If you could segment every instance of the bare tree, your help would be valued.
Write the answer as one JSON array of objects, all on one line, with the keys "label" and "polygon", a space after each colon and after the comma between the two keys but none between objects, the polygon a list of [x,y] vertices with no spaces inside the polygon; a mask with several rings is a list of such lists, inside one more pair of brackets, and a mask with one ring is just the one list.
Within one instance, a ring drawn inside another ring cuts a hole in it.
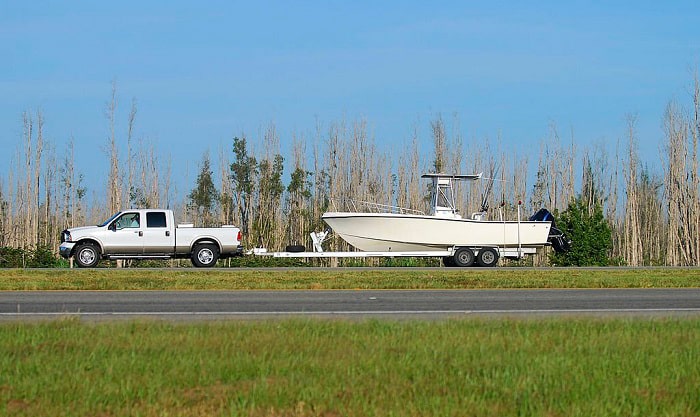
[{"label": "bare tree", "polygon": [[698,164],[698,142],[700,138],[700,80],[698,76],[698,69],[696,68],[693,79],[693,91],[692,95],[693,109],[692,119],[690,129],[692,154],[691,159],[690,185],[689,194],[692,206],[690,210],[695,215],[691,217],[691,229],[690,233],[694,238],[693,243],[694,265],[700,265],[700,174]]},{"label": "bare tree", "polygon": [[441,115],[439,115],[431,123],[432,133],[434,148],[434,152],[433,169],[435,173],[444,173],[444,171],[447,167],[446,160],[446,140],[445,127]]},{"label": "bare tree", "polygon": [[221,224],[234,224],[235,220],[235,214],[233,203],[233,187],[230,174],[229,176],[230,165],[230,161],[222,146],[219,146],[219,166],[220,170],[219,174],[220,180],[220,220]]},{"label": "bare tree", "polygon": [[122,208],[122,181],[119,164],[119,158],[116,134],[116,111],[117,107],[116,88],[116,81],[113,80],[110,100],[107,105],[107,116],[109,124],[109,134],[107,146],[109,161],[109,172],[107,180],[107,206],[110,213],[114,213]]},{"label": "bare tree", "polygon": [[7,246],[7,237],[8,233],[7,229],[9,221],[8,204],[6,195],[3,190],[3,180],[0,176],[0,247],[4,247]]},{"label": "bare tree", "polygon": [[688,122],[676,103],[672,101],[667,107],[665,118],[666,149],[667,155],[665,167],[665,191],[668,207],[668,213],[667,262],[671,265],[689,265],[694,262],[693,245],[695,238],[692,234],[691,223],[695,223],[696,213],[691,212],[692,204],[687,180],[688,176],[687,160],[688,156]]},{"label": "bare tree", "polygon": [[163,167],[165,174],[160,185],[163,191],[161,194],[160,207],[170,208],[173,207],[171,201],[171,190],[172,168],[172,159],[170,155],[166,155],[166,160],[164,168]]},{"label": "bare tree", "polygon": [[39,229],[40,193],[40,183],[42,170],[42,166],[41,162],[44,149],[43,130],[44,120],[41,111],[37,111],[37,122],[36,145],[33,167],[31,191],[31,219],[30,221],[31,229],[28,243],[30,247],[36,247],[39,243]]},{"label": "bare tree", "polygon": [[127,139],[127,185],[126,189],[128,193],[130,202],[133,201],[131,197],[136,191],[134,188],[135,162],[133,158],[133,134],[135,122],[135,118],[137,113],[136,100],[132,98],[132,104],[128,120]]},{"label": "bare tree", "polygon": [[404,147],[398,157],[398,162],[396,178],[396,205],[400,207],[412,210],[425,211],[425,203],[422,197],[420,178],[419,174],[421,174],[419,166],[420,162],[420,157],[417,128],[414,128],[414,131],[410,146]]},{"label": "bare tree", "polygon": [[57,224],[59,215],[58,206],[54,201],[57,194],[57,160],[55,150],[51,144],[47,144],[46,156],[46,162],[43,176],[44,190],[44,195],[43,208],[40,223],[43,229],[39,240],[41,246],[47,247],[52,246],[56,239],[55,237],[60,231]]},{"label": "bare tree", "polygon": [[635,127],[636,117],[630,116],[628,119],[628,148],[629,152],[625,170],[626,186],[626,204],[625,217],[623,227],[625,231],[623,243],[625,247],[624,256],[629,266],[638,266],[642,264],[643,258],[640,223],[640,194],[638,188],[638,162],[636,131]]},{"label": "bare tree", "polygon": [[[33,235],[32,231],[34,226],[32,223],[33,213],[33,194],[32,169],[33,165],[32,152],[34,133],[34,122],[32,117],[25,112],[24,117],[25,152],[26,170],[23,187],[24,187],[23,193],[20,197],[18,202],[20,206],[24,206],[22,224],[23,224],[21,240],[22,247],[32,246],[31,236]],[[20,189],[19,183],[17,188]]]},{"label": "bare tree", "polygon": [[286,237],[288,242],[295,245],[307,243],[307,234],[311,231],[310,227],[312,223],[310,217],[312,205],[311,198],[312,188],[311,177],[313,173],[306,170],[305,145],[304,137],[299,138],[294,135],[293,144],[293,158],[292,162],[294,169],[291,174],[289,183],[286,190],[287,191],[285,203],[286,227]]}]

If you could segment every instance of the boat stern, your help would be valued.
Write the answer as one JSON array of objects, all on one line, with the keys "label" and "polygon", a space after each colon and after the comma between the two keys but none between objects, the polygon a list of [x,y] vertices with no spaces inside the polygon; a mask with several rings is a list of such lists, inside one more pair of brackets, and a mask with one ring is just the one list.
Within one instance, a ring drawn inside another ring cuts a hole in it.
[{"label": "boat stern", "polygon": [[571,247],[572,242],[564,232],[556,227],[555,219],[552,213],[545,208],[540,208],[534,215],[530,217],[529,221],[546,221],[551,223],[551,225],[547,240],[554,250],[558,253],[563,253],[568,251]]}]

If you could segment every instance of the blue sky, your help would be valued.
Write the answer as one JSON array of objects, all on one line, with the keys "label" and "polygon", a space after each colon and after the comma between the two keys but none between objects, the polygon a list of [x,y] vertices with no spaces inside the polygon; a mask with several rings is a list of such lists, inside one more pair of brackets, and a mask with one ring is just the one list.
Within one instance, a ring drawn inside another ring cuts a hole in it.
[{"label": "blue sky", "polygon": [[96,187],[104,183],[107,172],[104,148],[109,131],[105,111],[113,79],[117,82],[119,134],[124,134],[131,98],[137,99],[136,137],[151,141],[162,152],[171,154],[174,166],[196,166],[207,148],[215,154],[222,143],[228,148],[232,137],[244,131],[253,136],[271,121],[277,125],[284,148],[294,133],[312,136],[318,119],[323,123],[365,117],[378,143],[390,149],[409,140],[417,123],[426,147],[430,150],[429,121],[439,112],[447,121],[457,114],[464,138],[502,138],[504,145],[533,152],[531,165],[536,164],[536,151],[554,122],[566,137],[572,128],[578,145],[614,141],[625,135],[627,114],[636,114],[642,157],[653,167],[661,168],[658,154],[664,109],[671,98],[688,104],[693,72],[700,60],[700,5],[697,1],[539,2],[402,1],[248,2],[226,1],[185,2],[3,1],[0,6],[0,143],[5,154],[0,160],[0,176],[6,176],[11,152],[21,143],[23,111],[43,110],[46,136],[61,153],[71,135],[76,142],[76,165]]}]

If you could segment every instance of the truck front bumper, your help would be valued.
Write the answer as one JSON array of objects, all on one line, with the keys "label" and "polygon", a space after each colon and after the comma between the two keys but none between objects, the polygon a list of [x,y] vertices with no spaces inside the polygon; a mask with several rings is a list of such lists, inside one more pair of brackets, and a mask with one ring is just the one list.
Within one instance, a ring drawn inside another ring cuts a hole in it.
[{"label": "truck front bumper", "polygon": [[64,258],[68,259],[71,255],[71,253],[76,243],[72,242],[63,242],[59,247],[59,254]]}]

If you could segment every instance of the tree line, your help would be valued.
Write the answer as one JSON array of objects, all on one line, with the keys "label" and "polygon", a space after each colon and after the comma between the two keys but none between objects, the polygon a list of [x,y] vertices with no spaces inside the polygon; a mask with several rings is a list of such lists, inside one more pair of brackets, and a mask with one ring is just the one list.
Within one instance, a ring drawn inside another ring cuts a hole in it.
[{"label": "tree line", "polygon": [[[458,185],[459,209],[468,214],[485,206],[491,219],[515,218],[520,207],[525,217],[543,206],[567,219],[577,218],[566,210],[581,210],[589,216],[600,216],[610,231],[610,244],[603,250],[610,263],[632,265],[700,265],[700,174],[698,170],[698,136],[700,132],[700,84],[695,74],[688,103],[670,101],[663,116],[664,134],[659,143],[659,165],[640,161],[636,117],[629,116],[623,134],[612,149],[602,143],[583,145],[573,131],[563,135],[555,124],[549,126],[546,137],[540,141],[536,161],[529,149],[506,149],[500,137],[464,138],[457,117],[448,120],[437,114],[429,123],[429,135],[425,138],[417,125],[399,149],[383,149],[370,131],[366,119],[334,121],[326,125],[318,122],[310,134],[296,134],[282,140],[273,122],[253,137],[243,132],[221,147],[213,159],[209,150],[202,153],[196,178],[184,197],[175,196],[170,159],[146,141],[134,139],[138,113],[136,100],[131,101],[125,129],[119,129],[117,88],[113,83],[106,111],[108,134],[105,147],[108,170],[104,179],[105,196],[86,188],[84,174],[76,170],[76,152],[72,138],[68,138],[60,151],[44,137],[44,117],[41,111],[24,112],[22,140],[11,158],[8,174],[0,180],[0,247],[56,252],[61,229],[96,223],[122,208],[160,207],[173,209],[180,222],[190,222],[203,226],[234,224],[242,228],[246,248],[258,246],[279,250],[290,244],[310,245],[309,232],[325,229],[320,217],[324,211],[377,208],[376,204],[427,212],[427,186],[419,177],[424,172],[463,173],[484,173],[485,180],[470,186]],[[338,238],[331,239],[329,249],[348,250],[348,246]],[[535,261],[543,265],[551,261],[549,253],[543,253]],[[280,141],[291,143],[289,155],[282,155]]]}]

